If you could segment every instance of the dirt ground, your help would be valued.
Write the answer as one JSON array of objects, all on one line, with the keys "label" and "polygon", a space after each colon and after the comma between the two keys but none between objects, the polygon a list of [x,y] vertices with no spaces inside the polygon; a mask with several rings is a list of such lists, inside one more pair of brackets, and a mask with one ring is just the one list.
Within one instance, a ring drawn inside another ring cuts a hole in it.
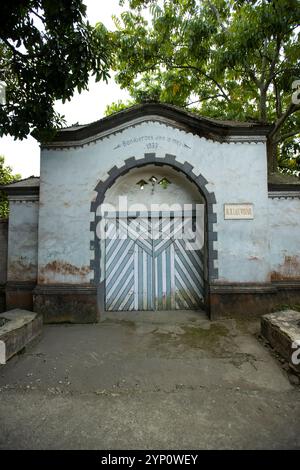
[{"label": "dirt ground", "polygon": [[200,312],[142,312],[123,314],[111,313],[97,325],[46,325],[41,339],[0,368],[0,449],[231,449],[300,448],[300,387],[291,384],[286,373],[270,352],[258,338],[259,324],[257,320],[237,320],[227,319],[211,322]]}]

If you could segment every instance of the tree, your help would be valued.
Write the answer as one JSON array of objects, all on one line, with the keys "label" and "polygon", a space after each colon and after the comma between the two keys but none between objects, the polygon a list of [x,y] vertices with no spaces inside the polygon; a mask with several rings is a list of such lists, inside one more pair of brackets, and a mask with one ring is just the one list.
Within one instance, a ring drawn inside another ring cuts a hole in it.
[{"label": "tree", "polygon": [[[8,184],[12,182],[17,181],[21,179],[21,175],[17,174],[13,174],[11,167],[7,166],[5,166],[5,161],[4,156],[0,156],[0,186]],[[8,206],[8,202],[6,194],[2,191],[0,191],[0,219],[3,218],[7,218],[8,216],[9,207]]]},{"label": "tree", "polygon": [[289,138],[284,141],[282,145],[278,160],[278,166],[282,173],[293,175],[298,175],[300,178],[300,139],[294,140],[296,139]]},{"label": "tree", "polygon": [[[162,2],[154,0],[130,0],[129,5],[131,10],[121,14],[121,18],[115,18],[116,30],[113,36],[115,47],[114,68],[117,72],[116,79],[121,86],[128,89],[136,102],[156,100],[182,106],[211,117],[239,120],[256,120],[273,124],[269,139],[269,171],[277,170],[277,147],[284,153],[287,149],[284,143],[287,139],[293,144],[300,136],[300,99],[296,92],[292,98],[292,87],[300,76],[300,53],[299,40],[300,0],[166,0]],[[291,155],[291,146],[285,156]],[[146,18],[150,15],[150,25]],[[145,16],[145,7],[149,8]]]},{"label": "tree", "polygon": [[0,105],[0,136],[8,134],[21,139],[32,133],[36,138],[41,138],[43,132],[57,128],[64,122],[62,117],[54,111],[54,100],[70,100],[75,90],[81,91],[87,87],[90,72],[96,75],[96,80],[107,80],[110,60],[109,34],[101,22],[94,29],[84,20],[86,8],[81,0],[15,0],[1,2],[0,29],[0,80],[6,83],[6,105]]},{"label": "tree", "polygon": [[133,100],[131,101],[129,100],[125,102],[123,102],[120,100],[116,101],[118,102],[113,102],[109,105],[106,106],[105,113],[104,111],[105,116],[108,116],[115,113],[123,110],[137,103]]}]

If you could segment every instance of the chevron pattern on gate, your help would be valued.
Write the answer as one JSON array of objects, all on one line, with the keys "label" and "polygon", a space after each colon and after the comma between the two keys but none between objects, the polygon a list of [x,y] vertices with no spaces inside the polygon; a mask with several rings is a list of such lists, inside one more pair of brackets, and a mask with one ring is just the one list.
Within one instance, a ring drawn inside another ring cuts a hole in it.
[{"label": "chevron pattern on gate", "polygon": [[186,250],[185,245],[183,240],[177,240],[174,244],[174,267],[175,289],[175,309],[196,309],[203,305],[204,299],[204,285],[203,256],[203,252],[199,250]]},{"label": "chevron pattern on gate", "polygon": [[118,310],[125,311],[134,309],[134,242],[129,239],[122,240],[116,239],[107,240],[106,247],[106,310]]},{"label": "chevron pattern on gate", "polygon": [[[202,307],[204,294],[203,250],[197,250],[187,249],[186,240],[180,238],[183,226],[181,217],[163,217],[157,218],[139,217],[130,221],[118,219],[117,224],[120,234],[125,238],[106,238],[106,310],[162,310],[185,309],[196,309]],[[111,225],[107,232],[112,231]]]}]

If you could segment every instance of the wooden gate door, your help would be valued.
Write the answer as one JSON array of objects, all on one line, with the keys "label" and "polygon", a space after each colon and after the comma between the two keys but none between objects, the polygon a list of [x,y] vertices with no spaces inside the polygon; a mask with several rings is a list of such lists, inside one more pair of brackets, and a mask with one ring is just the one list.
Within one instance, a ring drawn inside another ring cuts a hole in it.
[{"label": "wooden gate door", "polygon": [[[204,287],[203,260],[203,250],[188,249],[187,241],[177,236],[180,232],[182,219],[177,217],[164,216],[154,217],[149,213],[146,217],[122,218],[116,218],[117,222],[108,224],[108,233],[117,227],[119,231],[116,238],[106,237],[105,249],[106,310],[116,311],[141,310],[158,310],[197,309],[203,307]],[[120,233],[124,235],[124,238],[120,237]]]}]

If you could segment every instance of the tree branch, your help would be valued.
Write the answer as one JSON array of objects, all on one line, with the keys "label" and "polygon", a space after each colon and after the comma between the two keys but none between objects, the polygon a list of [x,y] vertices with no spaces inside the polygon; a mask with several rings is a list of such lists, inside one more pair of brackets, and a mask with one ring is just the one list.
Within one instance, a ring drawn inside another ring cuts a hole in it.
[{"label": "tree branch", "polygon": [[168,67],[176,69],[183,69],[194,70],[198,73],[205,77],[208,80],[213,82],[217,87],[220,90],[221,94],[225,100],[229,102],[231,101],[230,97],[225,91],[221,85],[219,84],[217,80],[207,74],[202,70],[195,66],[189,65],[176,65],[168,63]]},{"label": "tree branch", "polygon": [[275,53],[270,65],[270,70],[268,78],[265,85],[268,88],[270,84],[275,77],[275,67],[278,60],[281,46],[281,38],[278,36],[277,35],[276,42],[276,48]]},{"label": "tree branch", "polygon": [[217,95],[212,95],[198,99],[198,100],[191,102],[185,105],[185,107],[187,107],[193,104],[202,102],[203,101],[210,100],[208,99],[213,99],[218,97],[222,97],[222,95],[220,94],[215,94]]},{"label": "tree branch", "polygon": [[18,55],[23,58],[27,58],[27,55],[24,54],[19,51],[11,44],[9,42],[7,39],[1,36],[0,37],[0,38],[10,49],[13,53],[14,55]]},{"label": "tree branch", "polygon": [[273,85],[275,94],[276,106],[276,112],[277,118],[280,118],[282,114],[282,104],[281,100],[280,91],[278,88],[278,86],[276,81],[274,78],[273,83]]},{"label": "tree branch", "polygon": [[245,63],[245,68],[251,78],[258,88],[259,90],[261,85],[261,84],[259,80],[257,78],[254,71],[246,64]]},{"label": "tree branch", "polygon": [[223,32],[226,32],[226,29],[221,20],[220,15],[218,10],[214,4],[210,2],[208,2],[210,8],[216,17],[219,24]]},{"label": "tree branch", "polygon": [[260,82],[261,84],[260,88],[264,88],[265,81],[266,67],[266,62],[267,58],[266,54],[267,46],[267,39],[264,39],[263,46],[262,60],[262,70]]},{"label": "tree branch", "polygon": [[271,132],[270,131],[269,137],[272,138],[276,135],[287,119],[287,118],[295,112],[299,110],[300,110],[300,104],[297,104],[291,103],[287,109],[275,123],[274,127]]},{"label": "tree branch", "polygon": [[45,22],[45,18],[37,13],[36,11],[31,8],[29,8],[29,11],[39,18],[44,24]]},{"label": "tree branch", "polygon": [[274,143],[277,144],[282,141],[288,139],[286,138],[292,137],[298,135],[300,135],[300,129],[292,131],[281,135],[281,136],[274,140]]}]

